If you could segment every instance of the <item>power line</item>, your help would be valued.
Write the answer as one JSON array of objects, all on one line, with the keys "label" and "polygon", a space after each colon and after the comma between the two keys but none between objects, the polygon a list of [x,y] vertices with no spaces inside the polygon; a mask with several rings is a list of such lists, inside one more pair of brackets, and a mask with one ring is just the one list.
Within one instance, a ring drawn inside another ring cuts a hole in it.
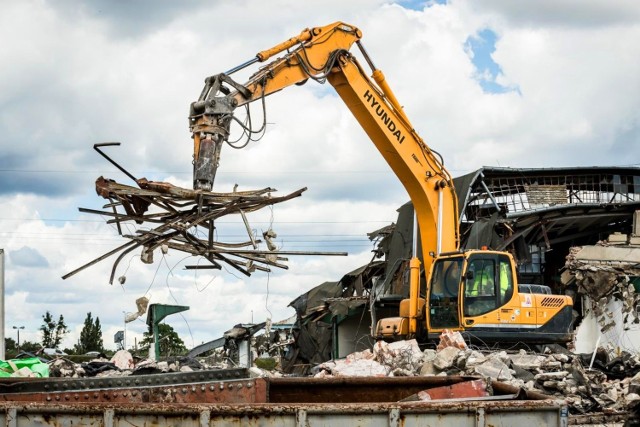
[{"label": "power line", "polygon": [[[0,231],[0,236],[41,241],[57,241],[80,242],[84,241],[101,242],[119,242],[122,238],[118,235],[104,235],[96,233],[52,233],[9,231]],[[276,241],[286,244],[314,243],[319,244],[338,244],[357,243],[364,242],[369,243],[370,239],[363,234],[296,234],[282,233]],[[245,234],[221,234],[216,237],[221,240],[247,239]]]},{"label": "power line", "polygon": [[[273,224],[349,224],[372,223],[384,223],[388,224],[396,220],[369,220],[347,221],[277,221]],[[75,219],[53,218],[0,218],[0,221],[25,221],[60,222],[80,222],[103,223],[105,220],[91,220]],[[217,221],[216,224],[231,224],[242,225],[242,221]],[[270,224],[270,221],[252,221],[251,224]]]},{"label": "power line", "polygon": [[[40,236],[44,235],[49,236],[57,236],[61,237],[70,236],[101,236],[107,238],[118,238],[118,235],[106,235],[98,233],[68,233],[38,232],[7,231],[6,231],[0,231],[0,234],[13,234],[29,236]],[[353,237],[358,238],[363,237],[362,234],[305,234],[283,233],[283,236],[290,237],[323,237],[327,238],[334,237]],[[218,238],[231,238],[246,237],[246,234],[219,234]]]},{"label": "power line", "polygon": [[[300,175],[327,174],[391,174],[393,171],[379,170],[292,170],[246,171],[238,170],[236,171],[225,171],[225,174],[236,175],[263,175],[294,174]],[[64,174],[102,174],[106,171],[74,170],[56,170],[34,169],[0,169],[0,173],[41,173]],[[193,171],[143,171],[138,173],[144,175],[191,175]],[[111,170],[107,172],[116,172]]]},{"label": "power line", "polygon": [[[363,239],[341,240],[290,240],[288,239],[276,241],[281,245],[305,247],[324,246],[349,246],[370,245],[373,243],[364,237]],[[53,238],[49,239],[45,238],[30,238],[31,241],[46,242],[56,243],[56,245],[65,243],[74,244],[77,242],[82,242],[91,241],[94,246],[111,246],[119,242],[118,240],[100,239],[84,239],[78,238],[74,239],[60,238]]]}]

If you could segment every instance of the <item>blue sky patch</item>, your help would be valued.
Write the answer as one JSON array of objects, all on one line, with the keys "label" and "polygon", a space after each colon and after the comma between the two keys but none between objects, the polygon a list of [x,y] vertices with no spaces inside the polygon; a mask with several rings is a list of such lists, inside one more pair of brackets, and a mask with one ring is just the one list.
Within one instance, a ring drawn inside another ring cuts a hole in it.
[{"label": "blue sky patch", "polygon": [[425,7],[429,7],[435,4],[440,4],[442,5],[447,4],[447,0],[397,0],[397,4],[407,9],[414,10],[422,11]]},{"label": "blue sky patch", "polygon": [[45,268],[49,267],[48,262],[45,257],[40,254],[36,249],[27,246],[21,248],[10,253],[10,257],[11,263],[15,266],[21,267],[38,268]]},{"label": "blue sky patch", "polygon": [[465,49],[468,53],[476,69],[475,77],[481,87],[485,93],[504,93],[514,91],[520,92],[517,88],[503,86],[496,82],[497,77],[502,74],[502,70],[499,64],[494,61],[491,55],[495,50],[495,44],[498,38],[496,33],[490,29],[485,29],[468,38],[465,43]]}]

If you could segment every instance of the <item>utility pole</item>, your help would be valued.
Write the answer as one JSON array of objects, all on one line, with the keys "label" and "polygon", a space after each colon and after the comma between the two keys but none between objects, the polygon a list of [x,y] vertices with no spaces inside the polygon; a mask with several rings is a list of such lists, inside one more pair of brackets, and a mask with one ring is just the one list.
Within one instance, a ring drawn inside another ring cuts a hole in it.
[{"label": "utility pole", "polygon": [[0,249],[0,360],[6,360],[5,355],[5,308],[4,295],[5,285],[4,281],[5,277],[5,263],[4,259],[5,253],[4,249]]},{"label": "utility pole", "polygon": [[126,335],[127,314],[127,312],[126,311],[122,311],[122,312],[124,316],[124,327],[123,346],[123,350],[127,351],[126,350],[126,346],[127,342]]}]

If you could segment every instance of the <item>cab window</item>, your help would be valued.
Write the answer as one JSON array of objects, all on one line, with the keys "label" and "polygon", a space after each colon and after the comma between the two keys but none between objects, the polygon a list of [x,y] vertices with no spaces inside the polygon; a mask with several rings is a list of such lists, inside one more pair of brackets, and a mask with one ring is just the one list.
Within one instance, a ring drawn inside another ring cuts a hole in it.
[{"label": "cab window", "polygon": [[457,327],[459,326],[458,306],[458,299],[460,282],[462,267],[462,257],[446,259],[436,261],[433,267],[431,281],[429,288],[430,292],[429,307],[430,327],[434,329]]},{"label": "cab window", "polygon": [[495,310],[499,304],[499,295],[497,291],[497,281],[496,279],[497,265],[495,258],[476,258],[470,260],[467,271],[473,274],[467,274],[465,281],[464,306],[463,312],[467,316],[477,316]]},{"label": "cab window", "polygon": [[511,265],[509,258],[504,256],[500,256],[499,261],[499,291],[500,299],[499,301],[500,305],[504,305],[512,298],[513,292],[514,287],[512,274]]}]

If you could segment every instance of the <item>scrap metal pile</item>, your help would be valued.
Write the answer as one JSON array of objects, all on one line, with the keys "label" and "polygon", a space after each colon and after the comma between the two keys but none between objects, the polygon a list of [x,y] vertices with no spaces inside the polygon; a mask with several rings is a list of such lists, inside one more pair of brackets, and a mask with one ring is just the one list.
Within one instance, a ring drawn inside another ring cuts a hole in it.
[{"label": "scrap metal pile", "polygon": [[[287,269],[285,255],[348,255],[342,252],[280,251],[272,240],[278,236],[271,228],[261,234],[268,250],[260,250],[259,245],[264,242],[256,236],[250,225],[246,214],[298,197],[305,191],[306,187],[280,197],[273,196],[275,189],[269,187],[250,191],[235,191],[228,193],[187,189],[175,186],[167,182],[157,182],[135,177],[100,150],[101,147],[119,145],[119,143],[94,144],[95,150],[136,183],[137,187],[122,184],[101,176],[96,181],[96,193],[109,201],[101,210],[79,208],[81,212],[108,217],[106,222],[116,226],[119,234],[130,241],[63,276],[63,280],[115,254],[120,253],[113,265],[109,283],[113,283],[117,266],[126,255],[137,249],[141,249],[141,261],[152,264],[154,251],[158,249],[165,253],[171,248],[204,259],[209,263],[186,266],[187,269],[221,269],[224,264],[248,276],[256,270],[269,272],[271,267]],[[238,242],[224,242],[217,240],[215,222],[223,217],[236,214],[241,217],[247,233],[247,240]],[[128,226],[137,223],[137,228],[132,232]]]},{"label": "scrap metal pile", "polygon": [[[153,250],[160,249],[164,253],[171,249],[202,257],[208,261],[209,265],[193,265],[186,268],[221,268],[223,263],[246,275],[250,275],[254,270],[270,271],[269,267],[288,268],[281,262],[286,260],[271,239],[276,235],[271,229],[263,234],[269,250],[259,250],[258,245],[263,241],[255,238],[246,216],[247,213],[300,196],[306,187],[281,197],[273,197],[274,188],[267,188],[251,191],[236,191],[229,193],[220,193],[201,190],[191,190],[178,187],[166,182],[153,182],[142,178],[136,180],[138,188],[118,183],[112,180],[99,177],[96,182],[96,192],[108,201],[103,211],[80,208],[80,211],[108,217],[107,224],[116,224],[119,234],[130,241],[64,276],[65,278],[116,253],[121,252],[113,266],[109,283],[113,283],[117,264],[130,252],[142,247],[142,262],[153,263]],[[247,230],[247,241],[235,243],[221,242],[215,239],[215,221],[230,214],[241,215]],[[134,233],[127,234],[122,224],[127,223],[148,224],[145,229],[137,228]]]}]

